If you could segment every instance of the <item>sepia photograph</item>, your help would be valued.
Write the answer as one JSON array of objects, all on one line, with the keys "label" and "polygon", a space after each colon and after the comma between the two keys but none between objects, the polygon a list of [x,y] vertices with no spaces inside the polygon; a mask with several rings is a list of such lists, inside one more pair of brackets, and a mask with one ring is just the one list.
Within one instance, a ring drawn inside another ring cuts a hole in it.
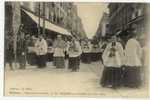
[{"label": "sepia photograph", "polygon": [[5,17],[4,22],[4,90],[4,96],[9,97],[17,96],[22,97],[26,96],[31,97],[122,97],[134,97],[138,98],[149,97],[149,71],[148,58],[149,50],[148,46],[149,38],[149,18],[150,5],[147,3],[124,3],[118,2],[114,3],[110,2],[53,2],[13,1],[5,1],[4,6]]}]

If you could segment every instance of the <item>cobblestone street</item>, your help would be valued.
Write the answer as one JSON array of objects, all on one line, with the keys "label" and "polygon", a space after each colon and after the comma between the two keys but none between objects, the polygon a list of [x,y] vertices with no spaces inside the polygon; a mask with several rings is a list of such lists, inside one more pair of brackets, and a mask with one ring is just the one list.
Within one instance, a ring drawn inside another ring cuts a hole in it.
[{"label": "cobblestone street", "polygon": [[148,95],[148,93],[145,88],[134,89],[126,88],[123,87],[119,89],[113,89],[105,88],[101,87],[99,83],[103,69],[103,65],[99,62],[94,62],[90,64],[85,64],[81,63],[79,72],[72,72],[67,69],[67,67],[64,69],[56,69],[51,63],[47,65],[47,67],[43,69],[37,69],[36,66],[27,66],[26,70],[21,70],[17,69],[13,71],[9,70],[9,69],[8,65],[6,68],[5,77],[5,95],[16,96],[21,94],[23,96],[72,96],[81,96],[96,97],[94,96],[103,97],[144,97]]}]

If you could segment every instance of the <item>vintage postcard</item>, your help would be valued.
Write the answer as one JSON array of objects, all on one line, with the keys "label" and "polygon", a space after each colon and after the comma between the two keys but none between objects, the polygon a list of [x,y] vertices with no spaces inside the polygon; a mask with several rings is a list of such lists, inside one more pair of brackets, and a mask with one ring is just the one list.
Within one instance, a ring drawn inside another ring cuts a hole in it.
[{"label": "vintage postcard", "polygon": [[149,97],[149,67],[148,63],[149,45],[149,36],[150,28],[149,30],[150,12],[150,5],[147,3],[123,3],[119,2],[115,3],[105,2],[48,2],[12,1],[5,1],[4,6],[5,9],[4,40],[4,96],[17,96],[50,97],[54,96],[73,97]]}]

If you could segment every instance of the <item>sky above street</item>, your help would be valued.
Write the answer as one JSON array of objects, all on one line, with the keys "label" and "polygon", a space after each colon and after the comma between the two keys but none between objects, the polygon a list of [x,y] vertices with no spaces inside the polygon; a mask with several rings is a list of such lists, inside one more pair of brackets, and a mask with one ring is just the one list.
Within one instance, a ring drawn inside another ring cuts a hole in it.
[{"label": "sky above street", "polygon": [[93,3],[95,2],[91,3],[85,3],[81,2],[79,3],[79,2],[74,4],[78,5],[77,6],[78,11],[78,15],[81,19],[83,24],[83,26],[88,38],[92,38],[95,34],[97,30],[100,20],[103,14],[103,12],[108,12],[107,5],[106,3],[97,3],[99,2]]}]

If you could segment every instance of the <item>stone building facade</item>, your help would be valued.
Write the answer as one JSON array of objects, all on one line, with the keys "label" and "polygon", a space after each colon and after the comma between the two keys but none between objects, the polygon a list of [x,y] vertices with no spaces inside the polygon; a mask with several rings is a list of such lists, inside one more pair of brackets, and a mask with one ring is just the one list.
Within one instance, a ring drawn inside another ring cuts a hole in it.
[{"label": "stone building facade", "polygon": [[[23,8],[27,9],[31,11],[38,16],[39,14],[39,7],[40,9],[40,15],[42,16],[49,21],[54,24],[64,28],[71,32],[73,34],[77,36],[75,37],[78,37],[83,36],[80,38],[82,38],[86,37],[81,20],[78,15],[77,13],[77,9],[76,5],[72,4],[74,3],[66,2],[67,3],[59,2],[44,2],[46,3],[40,2],[22,2],[21,4]],[[45,10],[43,10],[43,6],[45,5]]]},{"label": "stone building facade", "polygon": [[111,34],[115,34],[119,31],[123,31],[131,27],[134,27],[136,30],[138,35],[142,35],[140,34],[144,33],[145,27],[145,7],[146,5],[142,3],[111,3],[108,5],[109,11],[109,33]]},{"label": "stone building facade", "polygon": [[98,39],[105,37],[108,33],[109,35],[108,31],[109,21],[109,15],[105,12],[104,12],[102,17],[99,23],[99,25],[97,29],[95,37],[100,38]]},{"label": "stone building facade", "polygon": [[20,3],[18,2],[11,2],[13,3],[6,2],[5,5],[5,30],[4,28],[5,36],[5,44],[6,46],[9,41],[9,37],[8,39],[9,36],[13,38],[14,53],[16,53],[16,49],[17,45],[16,45],[18,33],[21,23],[21,18],[20,7]]}]

